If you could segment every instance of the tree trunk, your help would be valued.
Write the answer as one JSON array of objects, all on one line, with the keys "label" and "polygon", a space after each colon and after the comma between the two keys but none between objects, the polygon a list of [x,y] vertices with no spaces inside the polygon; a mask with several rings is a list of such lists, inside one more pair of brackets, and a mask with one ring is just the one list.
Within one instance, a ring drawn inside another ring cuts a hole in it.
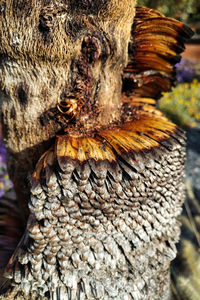
[{"label": "tree trunk", "polygon": [[[170,62],[164,63],[163,70],[158,68],[154,60],[150,60],[154,65],[149,73],[145,68],[136,76],[129,75],[138,73],[137,60],[132,53],[144,43],[143,54],[147,47],[144,41],[133,37],[137,27],[145,37],[147,20],[143,23],[136,17],[136,23],[132,26],[135,13],[135,1],[129,0],[91,1],[87,0],[45,1],[8,0],[0,2],[0,32],[1,42],[0,49],[1,117],[8,154],[8,170],[14,184],[22,217],[27,224],[24,234],[3,275],[10,279],[3,284],[0,299],[170,299],[169,264],[176,254],[175,244],[179,236],[179,224],[176,218],[180,213],[184,195],[183,177],[184,159],[184,134],[165,118],[153,105],[150,92],[155,96],[155,86],[161,83],[168,86],[173,72],[171,62],[180,50],[176,40],[180,40],[179,33],[188,37],[189,33],[180,23],[167,19],[163,25],[163,16],[151,11],[152,16],[169,30],[170,42],[162,47],[170,47],[159,56],[166,55]],[[149,12],[144,9],[138,13],[141,19],[146,19]],[[158,52],[164,49],[158,46]],[[156,66],[159,71],[152,70]],[[160,58],[158,65],[163,63]]]},{"label": "tree trunk", "polygon": [[19,204],[23,213],[27,216],[27,203],[30,187],[27,177],[28,173],[31,175],[40,156],[50,145],[57,132],[66,126],[67,120],[57,115],[57,106],[60,100],[75,99],[79,107],[76,117],[77,131],[86,131],[98,125],[102,126],[119,119],[121,100],[122,71],[128,60],[128,45],[135,9],[135,1],[120,1],[112,0],[107,4],[102,1],[65,1],[65,3],[55,4],[51,1],[1,1],[1,44],[0,48],[1,54],[1,78],[2,120],[4,137],[6,141],[9,155],[8,164],[9,174],[15,185]]}]

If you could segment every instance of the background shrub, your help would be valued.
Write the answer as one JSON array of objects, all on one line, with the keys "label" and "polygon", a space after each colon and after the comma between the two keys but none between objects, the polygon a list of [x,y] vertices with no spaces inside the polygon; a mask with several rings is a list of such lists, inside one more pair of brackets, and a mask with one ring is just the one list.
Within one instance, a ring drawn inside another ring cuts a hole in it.
[{"label": "background shrub", "polygon": [[160,99],[159,104],[160,109],[165,113],[167,117],[177,124],[183,127],[192,127],[196,126],[197,121],[200,121],[200,82],[195,78],[192,83],[186,83],[178,84],[172,91],[167,93],[163,93],[163,97]]},{"label": "background shrub", "polygon": [[138,5],[141,6],[146,6],[152,8],[157,9],[166,16],[173,17],[182,21],[188,23],[200,20],[200,1],[198,0],[169,0],[165,1],[161,0],[138,0]]}]

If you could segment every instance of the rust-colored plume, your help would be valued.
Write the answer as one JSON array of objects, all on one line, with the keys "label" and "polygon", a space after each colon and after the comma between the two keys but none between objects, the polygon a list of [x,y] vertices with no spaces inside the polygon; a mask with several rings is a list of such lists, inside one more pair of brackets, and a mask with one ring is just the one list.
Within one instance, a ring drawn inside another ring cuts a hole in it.
[{"label": "rust-colored plume", "polygon": [[137,96],[158,98],[162,92],[168,91],[176,78],[174,65],[181,60],[180,54],[184,49],[184,44],[187,39],[191,37],[192,33],[192,30],[177,20],[163,16],[162,14],[155,10],[143,7],[136,7],[136,14],[132,28],[131,39],[129,46],[129,62],[124,71],[123,77],[124,81],[124,92],[131,92]]},{"label": "rust-colored plume", "polygon": [[116,157],[125,153],[138,152],[146,150],[150,150],[155,147],[159,147],[162,141],[169,139],[171,135],[175,133],[176,129],[176,125],[170,122],[158,111],[153,106],[145,105],[142,110],[135,110],[134,115],[135,119],[110,129],[101,130],[97,133],[90,137],[86,136],[80,136],[67,134],[57,137],[57,147],[55,151],[59,161],[61,161],[68,158],[82,162],[92,159],[96,161],[101,161],[106,160],[111,162],[116,161]]}]

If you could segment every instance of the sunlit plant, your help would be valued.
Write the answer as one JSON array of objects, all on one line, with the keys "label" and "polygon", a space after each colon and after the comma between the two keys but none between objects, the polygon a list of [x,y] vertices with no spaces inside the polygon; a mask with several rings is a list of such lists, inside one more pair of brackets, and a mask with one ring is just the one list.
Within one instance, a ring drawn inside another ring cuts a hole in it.
[{"label": "sunlit plant", "polygon": [[193,79],[192,83],[186,83],[180,84],[173,88],[171,92],[167,93],[163,93],[163,97],[160,100],[159,104],[160,108],[167,116],[169,118],[174,122],[179,125],[183,127],[195,127],[198,121],[200,121],[200,83],[197,79]]}]

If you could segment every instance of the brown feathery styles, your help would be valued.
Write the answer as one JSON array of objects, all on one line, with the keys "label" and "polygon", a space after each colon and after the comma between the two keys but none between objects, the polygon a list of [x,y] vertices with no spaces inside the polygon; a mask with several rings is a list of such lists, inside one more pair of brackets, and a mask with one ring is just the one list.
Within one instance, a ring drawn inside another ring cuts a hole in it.
[{"label": "brown feathery styles", "polygon": [[[184,198],[184,175],[185,143],[184,132],[166,118],[154,107],[160,93],[169,89],[174,79],[174,66],[183,50],[185,40],[191,36],[191,31],[180,22],[165,17],[155,10],[141,7],[135,8],[135,2],[131,0],[92,1],[88,0],[38,1],[0,0],[2,20],[0,24],[0,37],[3,41],[0,46],[1,62],[0,66],[3,128],[8,150],[8,169],[14,183],[20,209],[26,225],[22,238],[5,268],[3,281],[0,291],[0,299],[54,299],[59,300],[92,299],[170,299],[170,282],[169,269],[171,260],[176,256],[176,246],[180,232],[178,218]],[[26,180],[31,172],[31,180]]]},{"label": "brown feathery styles", "polygon": [[174,66],[180,59],[180,54],[184,49],[184,43],[192,33],[190,29],[182,23],[174,19],[165,17],[160,13],[152,9],[141,7],[136,7],[136,14],[132,28],[131,39],[129,46],[129,61],[124,71],[123,78],[124,92],[132,92],[138,96],[145,97],[158,98],[161,94],[161,92],[165,92],[169,90],[176,79]]},{"label": "brown feathery styles", "polygon": [[176,130],[176,125],[170,122],[158,111],[153,107],[145,105],[144,110],[138,110],[134,115],[136,119],[125,123],[120,126],[116,126],[112,129],[99,130],[93,137],[85,136],[80,136],[67,134],[57,137],[57,141],[56,154],[59,160],[66,158],[70,158],[81,162],[86,161],[89,159],[93,159],[97,161],[103,160],[114,161],[116,160],[116,155],[120,155],[123,153],[136,152],[140,152],[144,150],[150,150],[151,148],[158,147],[162,141],[170,138],[170,135],[174,134]]}]

